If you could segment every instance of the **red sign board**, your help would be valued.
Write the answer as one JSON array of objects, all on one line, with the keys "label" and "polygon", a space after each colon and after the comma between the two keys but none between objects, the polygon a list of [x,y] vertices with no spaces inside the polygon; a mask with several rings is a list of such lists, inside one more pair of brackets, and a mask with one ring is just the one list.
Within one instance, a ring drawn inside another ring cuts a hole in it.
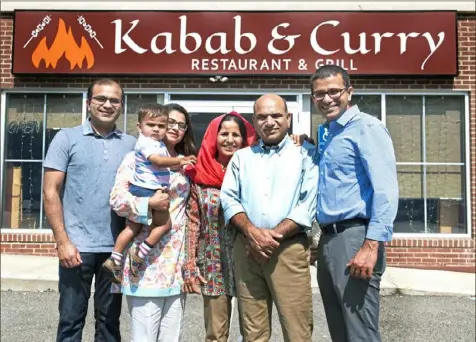
[{"label": "red sign board", "polygon": [[96,74],[241,75],[287,75],[310,74],[323,64],[339,64],[352,74],[365,75],[457,75],[456,12],[258,12],[99,12],[17,11],[15,15],[13,73],[50,74]]}]

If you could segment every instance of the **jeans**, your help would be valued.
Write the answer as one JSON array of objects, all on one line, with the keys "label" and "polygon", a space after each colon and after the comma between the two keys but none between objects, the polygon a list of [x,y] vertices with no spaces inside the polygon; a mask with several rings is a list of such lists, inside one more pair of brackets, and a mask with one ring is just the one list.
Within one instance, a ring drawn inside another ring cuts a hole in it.
[{"label": "jeans", "polygon": [[82,340],[82,334],[88,309],[88,303],[90,296],[93,276],[95,276],[94,310],[95,324],[95,331],[94,342],[117,342],[121,341],[119,321],[121,312],[122,298],[122,294],[111,294],[111,282],[107,277],[101,266],[111,253],[81,253],[82,264],[74,268],[65,268],[59,265],[59,323],[57,333],[57,342],[76,342]]}]

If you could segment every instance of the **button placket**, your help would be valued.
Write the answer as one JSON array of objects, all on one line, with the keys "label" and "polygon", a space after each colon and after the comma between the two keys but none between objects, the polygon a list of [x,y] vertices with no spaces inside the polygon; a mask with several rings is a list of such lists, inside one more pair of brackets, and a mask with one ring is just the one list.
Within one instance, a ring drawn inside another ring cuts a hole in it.
[{"label": "button placket", "polygon": [[107,143],[105,139],[103,139],[103,155],[104,155],[103,157],[106,162],[108,160],[108,156]]}]

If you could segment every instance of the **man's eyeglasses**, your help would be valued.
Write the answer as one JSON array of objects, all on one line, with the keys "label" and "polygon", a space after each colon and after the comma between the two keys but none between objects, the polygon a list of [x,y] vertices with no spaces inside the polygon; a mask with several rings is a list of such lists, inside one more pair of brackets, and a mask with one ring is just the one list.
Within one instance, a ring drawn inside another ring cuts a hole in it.
[{"label": "man's eyeglasses", "polygon": [[168,119],[168,129],[171,129],[175,127],[175,125],[177,125],[179,130],[184,132],[186,131],[188,127],[187,124],[186,124],[182,122],[177,122],[176,120],[172,119]]},{"label": "man's eyeglasses", "polygon": [[345,87],[347,88],[331,88],[327,90],[327,92],[318,91],[314,92],[311,93],[312,98],[318,101],[323,100],[327,94],[331,99],[335,100],[341,97],[344,91],[345,91],[349,88]]},{"label": "man's eyeglasses", "polygon": [[121,99],[115,98],[110,98],[103,96],[93,96],[92,99],[93,100],[99,105],[104,105],[109,99],[110,104],[113,106],[117,106],[121,105],[122,101]]}]

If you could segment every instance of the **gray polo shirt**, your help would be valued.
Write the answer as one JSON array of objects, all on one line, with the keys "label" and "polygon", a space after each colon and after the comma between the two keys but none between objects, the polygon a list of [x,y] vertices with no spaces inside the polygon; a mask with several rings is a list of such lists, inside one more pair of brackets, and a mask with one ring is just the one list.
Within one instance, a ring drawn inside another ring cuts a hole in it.
[{"label": "gray polo shirt", "polygon": [[70,239],[76,246],[80,252],[89,252],[94,253],[111,252],[117,235],[124,227],[125,222],[112,211],[109,202],[110,193],[114,184],[116,173],[125,155],[134,149],[136,139],[117,130],[113,131],[105,138],[95,133],[88,119],[83,125],[72,128],[66,128],[59,131],[51,142],[42,167],[62,171],[66,173],[61,197],[63,206],[65,228]]}]

